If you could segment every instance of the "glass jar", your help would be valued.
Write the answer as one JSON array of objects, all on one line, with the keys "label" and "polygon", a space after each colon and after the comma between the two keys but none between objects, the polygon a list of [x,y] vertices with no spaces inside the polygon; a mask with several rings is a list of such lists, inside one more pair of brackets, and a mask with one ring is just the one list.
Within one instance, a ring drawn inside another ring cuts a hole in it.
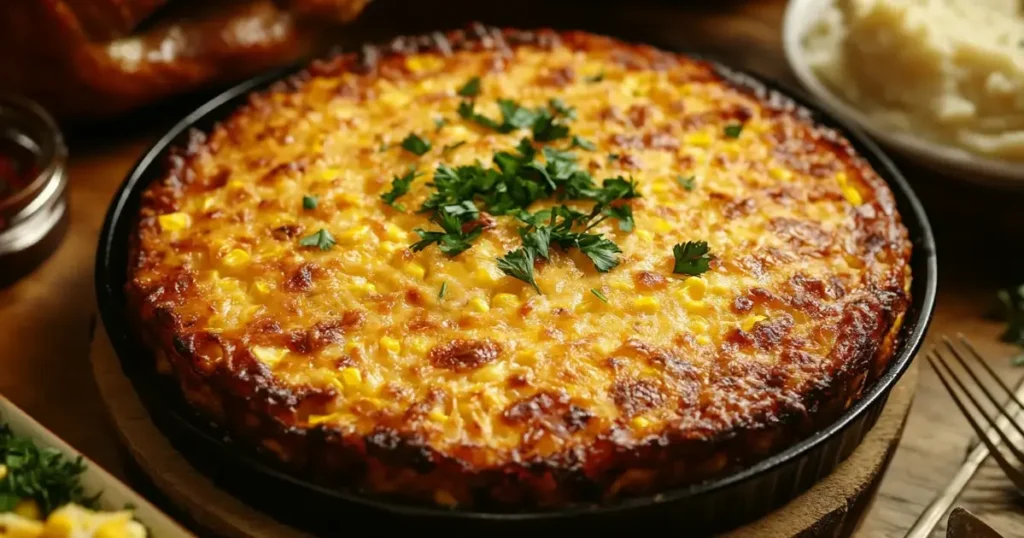
[{"label": "glass jar", "polygon": [[0,96],[0,171],[3,175],[0,179],[0,287],[5,287],[25,275],[50,256],[60,243],[68,227],[69,218],[67,194],[68,184],[66,169],[67,150],[57,124],[45,110],[29,100],[14,96]]}]

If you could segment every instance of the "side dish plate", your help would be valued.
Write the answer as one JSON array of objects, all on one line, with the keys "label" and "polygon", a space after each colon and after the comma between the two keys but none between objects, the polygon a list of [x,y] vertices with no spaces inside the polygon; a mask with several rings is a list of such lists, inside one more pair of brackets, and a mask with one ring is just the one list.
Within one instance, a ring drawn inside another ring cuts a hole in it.
[{"label": "side dish plate", "polygon": [[[890,391],[917,352],[932,314],[935,299],[936,263],[934,239],[924,211],[898,170],[868,139],[805,102],[782,94],[776,85],[714,63],[721,76],[777,102],[794,105],[812,121],[835,130],[848,138],[857,152],[887,181],[913,244],[911,306],[899,334],[896,351],[887,370],[846,413],[828,427],[774,455],[733,474],[648,497],[635,498],[608,505],[576,505],[554,512],[489,513],[399,505],[368,498],[348,491],[325,488],[293,476],[235,444],[189,409],[177,390],[154,372],[148,352],[130,328],[125,290],[129,238],[145,187],[160,176],[169,149],[184,142],[191,128],[206,131],[232,113],[248,96],[297,71],[291,68],[253,79],[220,95],[179,122],[144,155],[119,189],[107,214],[97,254],[96,282],[100,313],[124,369],[158,426],[195,466],[220,479],[221,484],[247,502],[293,525],[326,532],[357,520],[372,521],[377,529],[496,530],[507,532],[629,528],[677,523],[693,533],[711,532],[752,520],[783,504],[828,474],[855,449],[879,416]],[[392,46],[409,43],[408,37]],[[492,29],[476,28],[485,35]]]}]

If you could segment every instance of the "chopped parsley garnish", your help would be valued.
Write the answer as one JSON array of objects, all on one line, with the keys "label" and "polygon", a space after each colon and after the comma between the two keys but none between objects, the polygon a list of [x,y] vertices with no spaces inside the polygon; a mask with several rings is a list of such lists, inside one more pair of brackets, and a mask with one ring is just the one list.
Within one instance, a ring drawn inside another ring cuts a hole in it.
[{"label": "chopped parsley garnish", "polygon": [[448,285],[447,286],[447,281],[443,281],[441,285],[437,297],[439,300],[443,299],[446,293]]},{"label": "chopped parsley garnish", "polygon": [[402,176],[395,176],[392,181],[390,191],[381,194],[381,199],[387,204],[400,211],[404,211],[404,205],[395,203],[398,198],[408,193],[413,180],[420,175],[416,171],[415,167],[410,167],[407,173]]},{"label": "chopped parsley garnish", "polygon": [[604,211],[604,215],[619,219],[619,229],[624,232],[631,232],[634,228],[635,225],[631,206],[626,204],[621,205],[607,207]]},{"label": "chopped parsley garnish", "polygon": [[54,510],[71,502],[89,508],[95,508],[99,495],[87,497],[80,480],[81,475],[87,467],[81,458],[69,459],[56,449],[38,447],[31,439],[15,436],[7,425],[0,425],[0,465],[5,466],[6,478],[0,479],[0,513],[11,512],[20,501],[30,499],[37,503],[43,516],[47,516]]},{"label": "chopped parsley garnish", "polygon": [[329,251],[336,243],[334,237],[325,229],[320,229],[320,230],[299,240],[300,246],[309,247],[314,247],[318,248],[322,251]]},{"label": "chopped parsley garnish", "polygon": [[501,271],[507,275],[520,280],[529,284],[539,293],[542,293],[539,288],[535,280],[534,273],[534,254],[530,249],[524,248],[520,248],[506,254],[506,256],[497,260],[497,266]]},{"label": "chopped parsley garnish", "polygon": [[709,254],[710,249],[707,241],[690,241],[680,244],[676,244],[673,248],[673,253],[675,260],[673,272],[678,274],[697,275],[707,272],[710,268],[710,262],[711,258]]},{"label": "chopped parsley garnish", "polygon": [[732,124],[725,127],[724,132],[725,136],[729,138],[738,138],[743,130],[743,124]]},{"label": "chopped parsley garnish", "polygon": [[442,151],[442,156],[448,156],[451,152],[467,143],[463,140],[455,143],[443,146]]},{"label": "chopped parsley garnish", "polygon": [[435,133],[439,132],[448,122],[448,120],[442,117],[440,117],[433,120],[435,127]]},{"label": "chopped parsley garnish", "polygon": [[540,107],[533,109],[524,107],[512,100],[500,98],[497,102],[502,118],[500,122],[476,112],[474,102],[469,100],[461,102],[458,108],[458,113],[460,117],[501,133],[510,133],[518,129],[528,128],[532,130],[534,139],[538,141],[550,141],[566,137],[569,132],[569,127],[560,121],[575,119],[575,109],[566,105],[561,100],[553,99],[549,101],[548,107]]},{"label": "chopped parsley garnish", "polygon": [[481,78],[474,76],[463,86],[457,92],[459,96],[466,97],[475,97],[479,95],[481,86]]},{"label": "chopped parsley garnish", "polygon": [[432,147],[429,141],[423,139],[411,132],[401,143],[402,148],[418,156],[421,156],[428,152]]},{"label": "chopped parsley garnish", "polygon": [[583,79],[587,82],[592,83],[603,81],[605,77],[605,73],[603,71],[595,75],[587,76]]},{"label": "chopped parsley garnish", "polygon": [[387,151],[390,147],[390,144],[383,142],[379,146],[378,150],[379,152],[383,152]]},{"label": "chopped parsley garnish", "polygon": [[588,151],[592,151],[596,149],[596,147],[594,143],[582,138],[577,135],[574,135],[571,140],[570,149],[575,148],[580,148]]},{"label": "chopped parsley garnish", "polygon": [[608,154],[608,161],[611,162],[617,161],[620,157],[620,155],[616,153],[612,153]]},{"label": "chopped parsley garnish", "polygon": [[1020,347],[1024,348],[1024,284],[1010,289],[1003,289],[998,292],[998,297],[1003,307],[1004,319],[1007,325],[1000,338],[1005,342],[1012,343]]},{"label": "chopped parsley garnish", "polygon": [[[409,247],[414,251],[420,251],[435,243],[442,252],[450,256],[454,256],[470,248],[472,242],[479,237],[483,230],[482,226],[476,226],[467,231],[463,225],[479,216],[474,205],[472,211],[468,210],[465,205],[454,204],[440,208],[436,214],[436,220],[441,227],[443,231],[429,231],[418,228],[413,230],[422,239]],[[472,202],[467,200],[462,203],[472,205]]]},{"label": "chopped parsley garnish", "polygon": [[696,184],[696,176],[683,177],[685,176],[677,176],[676,181],[681,187],[687,191],[694,191]]},{"label": "chopped parsley garnish", "polygon": [[606,303],[608,303],[609,302],[607,297],[600,291],[595,288],[593,288],[589,291],[600,300]]},{"label": "chopped parsley garnish", "polygon": [[317,208],[318,202],[318,197],[310,195],[304,195],[302,199],[302,203],[303,209],[308,210],[312,210]]}]

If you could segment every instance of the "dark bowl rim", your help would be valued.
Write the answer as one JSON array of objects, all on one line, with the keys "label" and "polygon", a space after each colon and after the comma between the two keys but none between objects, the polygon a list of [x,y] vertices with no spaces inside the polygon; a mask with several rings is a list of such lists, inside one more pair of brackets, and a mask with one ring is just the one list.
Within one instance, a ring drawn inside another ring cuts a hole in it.
[{"label": "dark bowl rim", "polygon": [[[921,345],[933,315],[937,293],[937,260],[935,239],[925,210],[910,185],[888,156],[859,129],[832,115],[802,92],[762,75],[732,68],[706,54],[672,51],[711,64],[727,81],[793,105],[811,121],[839,133],[887,184],[896,199],[901,219],[913,242],[911,265],[924,265],[924,274],[913,273],[912,278],[924,282],[913,296],[892,358],[886,369],[854,404],[832,423],[777,453],[727,475],[649,495],[624,499],[608,505],[579,504],[555,511],[537,511],[514,513],[450,510],[382,500],[347,490],[334,489],[315,484],[276,468],[219,440],[212,440],[248,468],[320,494],[367,507],[404,516],[439,519],[516,521],[564,519],[588,514],[619,512],[653,504],[668,504],[721,490],[748,480],[753,481],[777,467],[800,460],[835,437],[860,418],[875,404],[882,401],[908,368]],[[127,248],[127,244],[114,244],[118,229],[130,225],[133,214],[128,214],[131,198],[147,185],[151,169],[160,167],[167,152],[197,124],[216,116],[215,123],[242,104],[241,99],[307,67],[310,61],[305,60],[248,79],[220,93],[185,116],[156,141],[136,162],[113,196],[101,229],[95,264],[95,288],[100,316],[115,351],[124,366],[128,334],[119,334],[111,328],[127,326],[123,303],[118,295],[123,282],[114,282],[116,269],[111,264],[112,253]],[[209,437],[209,433],[196,426],[193,418],[179,418],[198,434]]]}]

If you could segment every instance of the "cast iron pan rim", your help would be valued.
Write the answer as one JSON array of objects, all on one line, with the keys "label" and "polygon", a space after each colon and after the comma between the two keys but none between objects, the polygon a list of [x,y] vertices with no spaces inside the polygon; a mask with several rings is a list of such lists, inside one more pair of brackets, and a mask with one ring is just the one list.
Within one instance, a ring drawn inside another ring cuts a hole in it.
[{"label": "cast iron pan rim", "polygon": [[[588,514],[618,512],[655,504],[668,504],[720,490],[745,481],[753,480],[779,466],[797,461],[843,431],[880,400],[884,401],[891,389],[907,369],[921,345],[934,310],[937,284],[937,262],[935,241],[929,221],[923,207],[906,180],[888,157],[862,132],[825,112],[804,95],[765,77],[730,68],[704,54],[683,52],[689,56],[712,64],[722,76],[734,83],[776,94],[809,112],[813,121],[840,132],[861,156],[869,161],[894,192],[898,203],[901,196],[906,206],[900,213],[914,243],[911,262],[923,256],[924,274],[913,274],[914,279],[923,281],[923,293],[914,294],[901,333],[913,328],[897,342],[897,350],[887,369],[850,408],[833,423],[780,452],[729,475],[647,496],[624,499],[608,506],[585,504],[571,506],[558,511],[509,513],[459,511],[397,503],[313,484],[270,466],[247,454],[237,453],[233,457],[253,470],[341,500],[400,515],[444,519],[515,521],[563,519]],[[244,94],[261,89],[305,67],[308,62],[301,62],[247,80],[225,91],[199,107],[176,124],[139,159],[117,191],[105,217],[96,258],[95,283],[100,314],[116,353],[123,358],[128,350],[125,331],[117,329],[127,326],[123,302],[118,298],[123,282],[112,281],[118,268],[112,267],[111,254],[127,246],[115,243],[116,229],[131,225],[132,215],[125,213],[131,196],[146,186],[141,182],[153,166],[161,166],[165,153],[175,140],[207,116],[218,112]],[[209,433],[197,427],[193,419],[178,416],[198,435],[210,437]],[[219,440],[210,439],[228,452],[233,451]]]}]

